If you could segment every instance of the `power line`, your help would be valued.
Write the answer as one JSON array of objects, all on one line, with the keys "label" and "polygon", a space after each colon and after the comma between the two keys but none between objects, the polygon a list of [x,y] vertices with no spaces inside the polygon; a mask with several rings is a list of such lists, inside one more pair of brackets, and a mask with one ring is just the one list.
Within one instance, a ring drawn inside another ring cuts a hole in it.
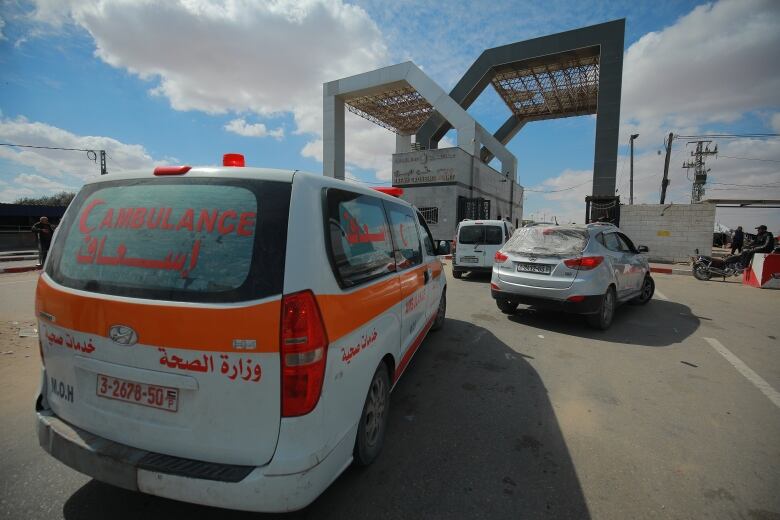
[{"label": "power line", "polygon": [[105,150],[99,149],[85,149],[62,147],[43,146],[33,145],[28,145],[9,143],[0,143],[0,146],[19,147],[23,148],[40,149],[67,151],[77,151],[86,152],[88,159],[96,163],[98,159],[98,153],[100,157],[100,165],[101,175],[105,175],[107,173],[106,163],[105,159],[107,154]]},{"label": "power line", "polygon": [[28,148],[43,149],[72,151],[95,152],[100,150],[92,149],[85,149],[71,148],[59,147],[41,146],[27,145],[8,143],[0,143],[0,146],[6,146]]},{"label": "power line", "polygon": [[677,139],[726,139],[749,138],[759,138],[780,137],[780,134],[776,133],[753,133],[751,134],[715,134],[693,135],[681,135],[675,134],[673,138]]},{"label": "power line", "polygon": [[747,157],[742,157],[730,156],[719,154],[718,157],[733,159],[746,160],[751,160],[756,161],[767,162],[780,163],[780,160],[770,159],[753,158]]},{"label": "power line", "polygon": [[710,184],[730,186],[741,187],[755,187],[776,188],[780,188],[779,183],[772,183],[756,185],[750,184],[738,184],[728,183],[714,182],[710,182]]},{"label": "power line", "polygon": [[579,184],[560,189],[554,190],[541,190],[525,189],[524,192],[545,193],[554,193],[571,190],[586,184],[593,181],[589,179]]}]

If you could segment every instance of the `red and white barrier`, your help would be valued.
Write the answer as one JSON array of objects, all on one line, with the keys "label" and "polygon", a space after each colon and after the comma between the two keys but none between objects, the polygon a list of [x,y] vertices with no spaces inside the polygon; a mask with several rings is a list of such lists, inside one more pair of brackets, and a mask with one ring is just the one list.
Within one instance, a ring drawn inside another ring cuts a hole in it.
[{"label": "red and white barrier", "polygon": [[754,287],[780,289],[780,254],[774,254],[756,253],[753,257],[752,263],[750,267],[743,272],[743,284],[749,285]]}]

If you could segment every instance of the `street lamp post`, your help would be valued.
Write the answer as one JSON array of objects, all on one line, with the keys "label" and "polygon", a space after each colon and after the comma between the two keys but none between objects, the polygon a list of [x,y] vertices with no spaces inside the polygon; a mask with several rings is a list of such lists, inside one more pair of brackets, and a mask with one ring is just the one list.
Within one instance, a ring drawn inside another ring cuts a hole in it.
[{"label": "street lamp post", "polygon": [[631,134],[630,137],[630,185],[629,204],[633,206],[633,193],[634,165],[634,161],[633,163],[634,155],[634,140],[639,137],[639,134]]}]

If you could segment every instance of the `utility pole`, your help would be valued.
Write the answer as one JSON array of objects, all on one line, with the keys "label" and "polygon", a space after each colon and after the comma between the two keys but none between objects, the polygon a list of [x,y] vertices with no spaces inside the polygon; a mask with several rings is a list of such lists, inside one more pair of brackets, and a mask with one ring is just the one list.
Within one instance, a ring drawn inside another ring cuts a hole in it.
[{"label": "utility pole", "polygon": [[634,140],[639,137],[639,134],[631,134],[630,137],[630,193],[629,204],[633,206],[633,190],[634,168]]},{"label": "utility pole", "polygon": [[668,186],[670,182],[668,178],[668,175],[672,145],[674,137],[671,131],[665,143],[666,147],[666,152],[663,176],[661,186],[661,191],[660,204],[665,204],[666,191]]},{"label": "utility pole", "polygon": [[694,169],[694,177],[691,196],[691,203],[698,203],[703,199],[705,191],[705,186],[707,178],[707,174],[710,170],[705,168],[705,158],[709,155],[716,155],[718,150],[716,144],[713,150],[709,150],[709,144],[713,142],[710,140],[700,140],[696,141],[689,141],[688,144],[696,144],[696,151],[690,153],[694,160],[685,162],[682,167],[689,170],[692,168]]}]

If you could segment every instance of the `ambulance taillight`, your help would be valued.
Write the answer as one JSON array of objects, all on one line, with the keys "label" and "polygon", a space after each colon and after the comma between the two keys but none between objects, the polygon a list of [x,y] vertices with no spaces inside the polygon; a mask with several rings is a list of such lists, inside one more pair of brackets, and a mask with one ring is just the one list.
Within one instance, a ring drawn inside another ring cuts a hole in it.
[{"label": "ambulance taillight", "polygon": [[282,309],[280,339],[282,378],[281,386],[282,417],[292,417],[304,415],[314,410],[320,397],[324,378],[328,340],[320,311],[313,293],[309,290],[287,295],[282,298]]}]

